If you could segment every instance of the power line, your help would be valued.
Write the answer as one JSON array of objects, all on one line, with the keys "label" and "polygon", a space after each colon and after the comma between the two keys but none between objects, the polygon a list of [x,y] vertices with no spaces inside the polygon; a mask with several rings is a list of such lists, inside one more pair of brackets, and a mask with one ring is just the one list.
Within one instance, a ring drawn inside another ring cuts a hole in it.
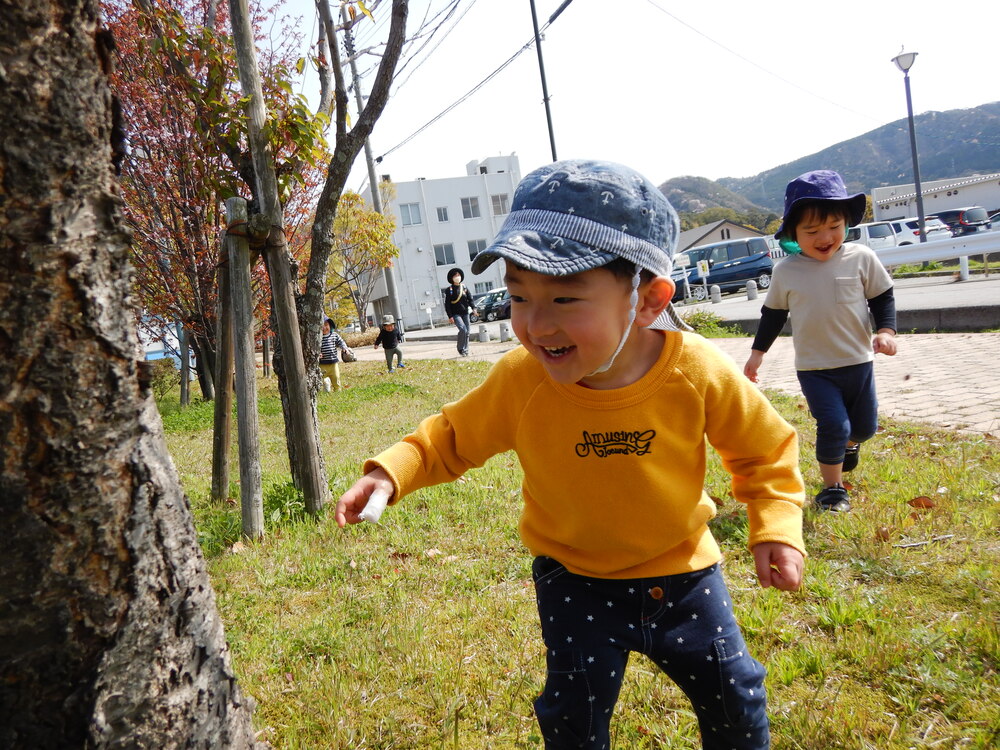
[{"label": "power line", "polygon": [[406,138],[385,152],[381,156],[377,157],[376,162],[380,162],[386,156],[403,146],[466,100],[506,68],[519,56],[532,47],[533,39],[527,43],[485,78],[465,94]]},{"label": "power line", "polygon": [[[375,162],[381,162],[384,157],[399,149],[466,100],[511,64],[514,60],[533,46],[535,38],[533,35],[529,40],[510,57],[484,79],[458,99],[438,114],[404,139],[378,157]],[[539,30],[539,37],[546,31],[568,2],[566,2],[549,19]]]},{"label": "power line", "polygon": [[752,66],[786,84],[807,94],[853,114],[872,121],[877,122],[871,115],[854,110],[844,105],[824,97],[785,78],[728,47],[657,4],[654,0],[646,0],[650,5],[671,18],[678,23],[734,56]]},{"label": "power line", "polygon": [[[404,86],[437,49],[440,45],[455,29],[469,11],[475,4],[477,0],[471,0],[451,27],[444,33],[427,53],[422,60],[417,63],[406,78],[396,86],[396,94]],[[436,28],[427,40],[402,67],[401,69],[394,74],[394,79],[398,77],[410,62],[414,58],[430,43],[437,30]],[[458,4],[458,0],[456,0],[449,10],[447,15],[442,24],[450,18]]]}]

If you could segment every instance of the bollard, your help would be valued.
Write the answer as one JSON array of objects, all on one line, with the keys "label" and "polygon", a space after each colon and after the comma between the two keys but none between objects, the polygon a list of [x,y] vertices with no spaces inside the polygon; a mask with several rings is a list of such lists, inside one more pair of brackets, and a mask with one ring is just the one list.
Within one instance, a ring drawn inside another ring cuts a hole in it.
[{"label": "bollard", "polygon": [[510,341],[512,339],[512,335],[510,325],[506,322],[502,322],[500,325],[500,342]]},{"label": "bollard", "polygon": [[714,304],[721,303],[722,300],[721,295],[721,290],[719,286],[712,284],[710,288],[710,292],[711,302]]},{"label": "bollard", "polygon": [[482,343],[488,343],[490,339],[487,328],[485,324],[481,324],[479,327],[478,337],[478,341]]},{"label": "bollard", "polygon": [[757,299],[758,295],[756,282],[752,279],[747,281],[746,286],[747,300],[753,300]]}]

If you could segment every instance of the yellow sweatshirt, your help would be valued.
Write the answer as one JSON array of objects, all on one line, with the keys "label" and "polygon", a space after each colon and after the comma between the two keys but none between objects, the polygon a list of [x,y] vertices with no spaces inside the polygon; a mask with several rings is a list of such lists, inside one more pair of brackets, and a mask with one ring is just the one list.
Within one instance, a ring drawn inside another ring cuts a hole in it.
[{"label": "yellow sweatshirt", "polygon": [[761,542],[782,542],[805,553],[802,532],[803,483],[798,468],[797,433],[717,347],[695,333],[666,332],[659,360],[641,380],[621,389],[597,390],[551,382],[541,365],[522,347],[511,351],[493,367],[484,382],[461,399],[421,422],[416,431],[365,464],[365,473],[379,465],[389,474],[395,487],[393,502],[416,489],[453,480],[498,453],[514,449],[522,465],[524,503],[519,526],[522,540],[532,554],[553,557],[574,573],[601,578],[632,578],[674,574],[705,568],[720,560],[721,552],[706,523],[716,514],[714,502],[705,494],[706,436],[731,474],[734,496],[747,505],[751,547]]}]

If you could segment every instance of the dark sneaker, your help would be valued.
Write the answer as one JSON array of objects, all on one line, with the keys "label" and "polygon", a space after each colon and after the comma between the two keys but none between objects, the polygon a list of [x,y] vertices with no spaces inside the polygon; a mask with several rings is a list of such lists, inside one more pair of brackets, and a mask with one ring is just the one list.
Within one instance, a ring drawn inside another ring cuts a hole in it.
[{"label": "dark sneaker", "polygon": [[849,501],[849,497],[846,489],[838,484],[834,486],[826,488],[816,495],[815,502],[819,509],[837,512],[845,512],[850,511],[851,507]]},{"label": "dark sneaker", "polygon": [[845,457],[843,462],[842,471],[847,472],[851,471],[857,467],[859,460],[859,455],[860,443],[852,446],[847,446],[845,453]]}]

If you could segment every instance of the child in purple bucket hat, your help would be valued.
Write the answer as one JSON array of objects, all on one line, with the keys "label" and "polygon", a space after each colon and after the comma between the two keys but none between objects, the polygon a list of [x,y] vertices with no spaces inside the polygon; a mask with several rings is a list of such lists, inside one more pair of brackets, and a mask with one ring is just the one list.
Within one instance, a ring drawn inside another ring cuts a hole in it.
[{"label": "child in purple bucket hat", "polygon": [[499,360],[481,385],[421,423],[412,434],[364,464],[365,475],[340,498],[335,514],[339,526],[377,519],[383,506],[423,487],[456,479],[498,453],[515,450],[523,469],[520,539],[534,557],[532,571],[548,670],[545,685],[534,706],[546,748],[610,748],[610,722],[631,652],[641,653],[685,690],[698,720],[704,748],[756,750],[770,746],[763,667],[750,655],[736,620],[721,569],[721,551],[707,524],[717,510],[704,489],[707,442],[712,444],[733,476],[733,495],[747,506],[750,546],[761,586],[798,589],[803,569],[802,509],[804,490],[798,468],[797,434],[719,349],[686,328],[669,303],[675,290],[670,274],[679,228],[676,213],[658,188],[632,169],[608,162],[571,160],[553,163],[526,175],[514,193],[511,212],[491,245],[476,256],[471,269],[477,274],[501,258],[512,303],[512,325],[522,345]]},{"label": "child in purple bucket hat", "polygon": [[[861,222],[867,204],[863,193],[849,195],[839,173],[823,169],[802,174],[787,185],[783,220],[775,236],[789,255],[776,264],[744,374],[755,383],[764,356],[790,316],[798,380],[816,424],[816,455],[824,487],[814,499],[820,510],[850,511],[850,501],[842,476],[858,465],[860,444],[874,435],[877,428],[877,401],[873,370],[874,354],[895,355],[896,319],[892,280],[873,251],[864,245],[845,242],[848,228]],[[869,312],[876,325],[873,337]]]}]

